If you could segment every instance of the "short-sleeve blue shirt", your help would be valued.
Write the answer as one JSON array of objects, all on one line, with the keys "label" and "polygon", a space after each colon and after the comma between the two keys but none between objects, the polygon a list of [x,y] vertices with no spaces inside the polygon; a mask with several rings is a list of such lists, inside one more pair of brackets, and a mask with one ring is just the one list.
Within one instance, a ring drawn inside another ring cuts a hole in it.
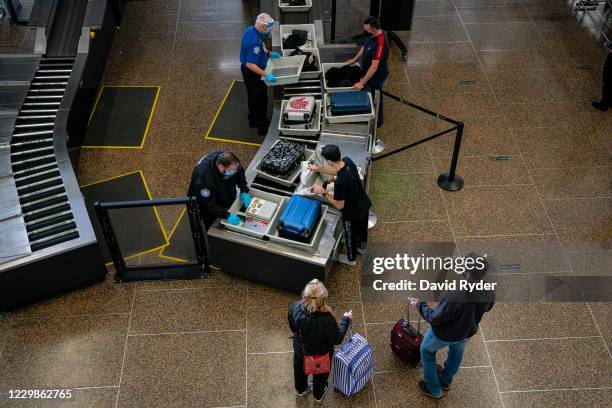
[{"label": "short-sleeve blue shirt", "polygon": [[242,38],[240,56],[240,61],[242,65],[246,65],[248,63],[256,64],[260,69],[265,69],[268,61],[268,57],[263,40],[263,35],[253,26],[249,26],[244,32]]}]

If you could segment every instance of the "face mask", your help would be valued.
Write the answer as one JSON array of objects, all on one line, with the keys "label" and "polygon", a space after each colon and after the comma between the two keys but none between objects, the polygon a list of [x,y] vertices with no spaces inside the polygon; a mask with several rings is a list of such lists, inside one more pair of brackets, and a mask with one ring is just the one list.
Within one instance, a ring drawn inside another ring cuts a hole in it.
[{"label": "face mask", "polygon": [[263,33],[264,36],[269,36],[271,32],[270,28],[266,28]]},{"label": "face mask", "polygon": [[224,171],[223,175],[224,175],[225,178],[228,178],[232,176],[236,173],[235,171],[231,170],[227,169],[229,170]]}]

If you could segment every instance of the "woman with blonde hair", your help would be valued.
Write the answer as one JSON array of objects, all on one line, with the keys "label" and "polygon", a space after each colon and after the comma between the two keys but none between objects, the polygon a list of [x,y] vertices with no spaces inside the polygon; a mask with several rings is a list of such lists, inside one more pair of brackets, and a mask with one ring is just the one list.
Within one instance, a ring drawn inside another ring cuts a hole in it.
[{"label": "woman with blonde hair", "polygon": [[[345,312],[339,325],[332,313],[331,307],[327,304],[328,292],[323,283],[316,279],[307,284],[302,293],[301,301],[292,302],[289,308],[288,318],[289,326],[293,334],[294,362],[294,377],[297,396],[303,396],[312,391],[317,402],[322,400],[328,388],[329,369],[333,358],[334,346],[341,343],[351,322],[352,316],[352,311]],[[311,372],[313,376],[313,383],[308,383],[308,376]]]}]

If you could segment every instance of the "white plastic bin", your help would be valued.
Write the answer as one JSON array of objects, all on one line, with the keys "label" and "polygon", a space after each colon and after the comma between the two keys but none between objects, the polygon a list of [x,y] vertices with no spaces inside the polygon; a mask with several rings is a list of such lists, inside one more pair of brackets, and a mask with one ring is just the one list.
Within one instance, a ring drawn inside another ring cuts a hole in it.
[{"label": "white plastic bin", "polygon": [[309,137],[313,137],[317,136],[320,132],[321,128],[321,121],[322,111],[321,113],[322,102],[318,100],[315,102],[315,106],[313,114],[313,124],[311,128],[307,129],[296,128],[289,125],[284,125],[282,113],[289,100],[283,100],[281,104],[281,113],[279,116],[279,121],[278,128],[280,133],[284,135],[293,136]]},{"label": "white plastic bin", "polygon": [[312,7],[312,0],[307,0],[305,1],[306,5],[295,6],[291,6],[288,1],[284,0],[279,0],[279,8],[284,12],[305,12],[309,11]]},{"label": "white plastic bin", "polygon": [[308,32],[306,44],[299,46],[300,49],[311,48],[317,48],[315,29],[314,24],[280,24],[280,30],[281,50],[292,50],[295,48],[284,48],[283,44],[283,40],[291,34],[293,30],[302,30]]},{"label": "white plastic bin", "polygon": [[[327,92],[344,91],[356,91],[350,87],[329,87],[326,80],[325,75],[327,71],[331,68],[336,67],[342,67],[348,64],[342,63],[322,63],[321,66],[323,81],[324,88]],[[361,66],[357,63],[355,63],[354,66]]]},{"label": "white plastic bin", "polygon": [[331,97],[330,93],[326,93],[324,96],[324,116],[326,121],[331,124],[340,123],[366,122],[371,120],[374,116],[374,108],[371,93],[367,92],[368,97],[370,101],[371,113],[348,115],[331,115],[331,105],[330,101]]},{"label": "white plastic bin", "polygon": [[[258,219],[246,215],[244,211],[241,211],[240,197],[237,198],[228,210],[230,212],[238,215],[246,219],[238,225],[231,224],[226,220],[220,220],[221,224],[226,228],[231,231],[261,239],[270,233],[274,219],[278,216],[283,198],[284,197],[251,188],[249,192],[252,197],[256,197],[276,203],[277,207],[270,221],[256,220]],[[254,221],[247,221],[252,218]]]},{"label": "white plastic bin", "polygon": [[[299,183],[298,179],[301,171],[300,165],[297,165],[293,171],[285,178],[283,178],[268,174],[261,169],[261,159],[254,168],[254,171],[260,176],[267,179],[279,184],[290,187]],[[314,154],[314,151],[307,148],[304,151],[304,160],[309,161]],[[272,146],[270,149],[271,151],[275,145],[281,141],[279,138]]]},{"label": "white plastic bin", "polygon": [[[274,73],[276,77],[276,82],[269,82],[263,79],[267,86],[273,86],[297,83],[299,80],[303,64],[305,60],[305,55],[299,56],[283,57],[275,59],[269,59],[265,71],[266,74],[270,73]],[[289,73],[279,73],[279,71],[283,71],[285,70],[292,71]]]},{"label": "white plastic bin", "polygon": [[[318,69],[314,71],[302,71],[300,75],[300,79],[318,79],[321,74],[321,63],[319,50],[316,48],[304,48],[301,50],[307,53],[311,53],[315,56],[316,62],[315,60],[315,65]],[[283,50],[283,56],[289,56],[295,50]]]}]

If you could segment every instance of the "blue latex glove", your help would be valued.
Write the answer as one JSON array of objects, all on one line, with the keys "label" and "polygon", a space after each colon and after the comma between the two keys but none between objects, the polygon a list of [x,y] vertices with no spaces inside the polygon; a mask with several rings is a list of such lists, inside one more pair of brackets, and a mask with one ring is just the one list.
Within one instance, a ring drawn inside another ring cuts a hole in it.
[{"label": "blue latex glove", "polygon": [[244,207],[248,207],[251,201],[251,197],[248,192],[247,194],[246,192],[240,194],[240,202]]},{"label": "blue latex glove", "polygon": [[272,59],[276,59],[281,58],[281,54],[277,52],[271,52],[270,54],[270,58]]},{"label": "blue latex glove", "polygon": [[269,73],[264,76],[266,77],[264,77],[267,82],[276,82],[276,78],[273,73]]},{"label": "blue latex glove", "polygon": [[230,213],[226,219],[230,224],[234,225],[238,225],[242,222],[241,220],[236,214]]}]

